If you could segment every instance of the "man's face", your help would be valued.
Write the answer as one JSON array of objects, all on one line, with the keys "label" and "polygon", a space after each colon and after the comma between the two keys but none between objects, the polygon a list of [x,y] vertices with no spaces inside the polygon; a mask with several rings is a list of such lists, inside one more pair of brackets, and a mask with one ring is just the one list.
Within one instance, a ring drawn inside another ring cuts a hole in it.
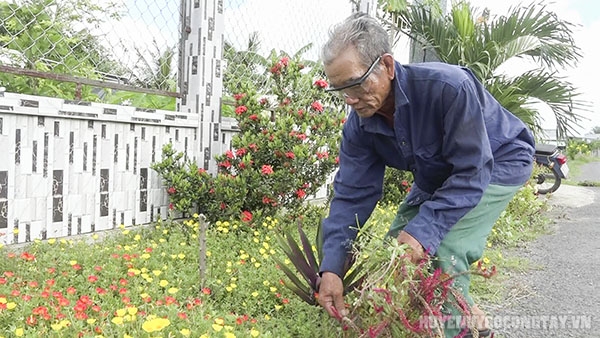
[{"label": "man's face", "polygon": [[[388,53],[372,61],[370,67],[367,67],[361,62],[355,49],[351,48],[341,53],[331,64],[325,66],[325,72],[329,80],[330,87],[339,88],[338,93],[342,95],[346,102],[354,108],[359,116],[364,118],[373,116],[383,105],[385,100],[389,94],[391,89],[391,84],[390,80],[393,79],[393,58]],[[391,67],[388,66],[391,60]],[[390,68],[392,74],[390,78]]]}]

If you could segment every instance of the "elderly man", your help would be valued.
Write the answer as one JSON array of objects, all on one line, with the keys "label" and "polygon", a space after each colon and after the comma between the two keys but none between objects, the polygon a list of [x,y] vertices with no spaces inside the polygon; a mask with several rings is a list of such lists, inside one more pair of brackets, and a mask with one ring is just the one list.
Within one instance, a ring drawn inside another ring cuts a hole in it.
[{"label": "elderly man", "polygon": [[[412,258],[416,261],[428,254],[435,256],[434,264],[449,273],[465,271],[481,257],[489,234],[495,222],[519,188],[531,177],[534,149],[534,141],[530,130],[517,118],[498,103],[467,68],[440,63],[400,64],[393,57],[388,35],[375,19],[365,14],[354,14],[333,28],[321,54],[331,91],[338,92],[352,109],[344,126],[340,152],[340,166],[334,182],[334,194],[329,215],[322,223],[324,241],[319,302],[330,314],[345,313],[342,287],[343,267],[356,233],[356,218],[361,227],[370,216],[382,193],[382,182],[386,166],[412,172],[415,181],[405,201],[399,201],[399,208],[388,234],[410,246]],[[469,304],[473,304],[469,294],[470,276],[464,273],[454,281],[454,286],[461,290]],[[482,337],[491,335],[489,328],[481,321],[477,328]],[[448,327],[444,329],[447,337],[454,337],[461,329]],[[472,314],[483,316],[483,312],[474,304]]]}]

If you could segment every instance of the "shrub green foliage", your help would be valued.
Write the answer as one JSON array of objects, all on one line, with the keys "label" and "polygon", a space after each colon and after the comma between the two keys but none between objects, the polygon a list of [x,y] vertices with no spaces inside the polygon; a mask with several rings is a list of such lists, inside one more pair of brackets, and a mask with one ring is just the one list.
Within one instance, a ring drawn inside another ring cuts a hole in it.
[{"label": "shrub green foliage", "polygon": [[307,69],[298,58],[291,58],[285,55],[272,55],[268,70],[270,86],[265,91],[249,83],[244,84],[242,91],[234,95],[235,102],[235,114],[239,130],[232,140],[232,148],[215,157],[218,165],[218,174],[210,175],[168,145],[164,146],[162,161],[152,166],[161,175],[166,185],[174,209],[185,212],[196,206],[198,212],[205,213],[211,222],[231,216],[238,217],[248,221],[257,213],[267,216],[284,209],[293,214],[303,208],[307,196],[316,193],[336,167],[341,126],[344,120],[345,112],[338,99],[325,92],[327,83],[319,78],[320,72],[317,68]]}]

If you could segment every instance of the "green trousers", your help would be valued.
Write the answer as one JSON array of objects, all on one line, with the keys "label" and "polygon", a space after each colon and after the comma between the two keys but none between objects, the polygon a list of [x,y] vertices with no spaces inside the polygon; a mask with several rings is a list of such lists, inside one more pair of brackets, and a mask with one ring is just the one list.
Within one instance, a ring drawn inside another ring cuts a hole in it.
[{"label": "green trousers", "polygon": [[[450,274],[467,271],[471,265],[482,257],[489,233],[502,212],[506,207],[521,186],[511,186],[489,185],[477,206],[469,212],[455,224],[443,239],[435,255],[433,262],[434,268],[440,268],[445,272]],[[419,206],[409,206],[405,202],[401,203],[387,236],[396,237],[411,219],[416,216],[419,210]],[[462,274],[454,279],[454,287],[462,293],[469,305],[473,305],[473,301],[469,294],[470,282],[470,274]],[[444,331],[446,337],[455,337],[460,331],[456,321],[460,316],[460,312],[452,306],[447,306],[445,310],[454,318],[449,322]]]}]

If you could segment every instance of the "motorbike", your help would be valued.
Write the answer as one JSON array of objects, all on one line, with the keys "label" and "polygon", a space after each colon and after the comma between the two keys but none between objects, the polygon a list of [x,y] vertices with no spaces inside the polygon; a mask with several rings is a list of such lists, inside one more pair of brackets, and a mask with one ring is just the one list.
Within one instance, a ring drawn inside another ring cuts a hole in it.
[{"label": "motorbike", "polygon": [[535,162],[542,168],[538,175],[535,177],[537,190],[537,194],[546,194],[555,192],[560,186],[562,179],[567,179],[569,172],[566,155],[562,154],[557,146],[549,144],[536,144],[535,156]]}]

